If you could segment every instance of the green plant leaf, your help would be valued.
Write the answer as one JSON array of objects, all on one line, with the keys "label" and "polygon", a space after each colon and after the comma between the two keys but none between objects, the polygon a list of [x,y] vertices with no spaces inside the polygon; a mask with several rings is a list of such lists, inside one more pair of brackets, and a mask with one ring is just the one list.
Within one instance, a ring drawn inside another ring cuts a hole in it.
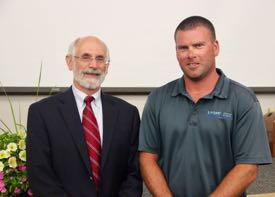
[{"label": "green plant leaf", "polygon": [[[4,87],[3,86],[1,82],[0,83],[0,84],[4,92],[6,97],[7,97],[9,104],[12,114],[13,123],[15,128],[15,131],[18,132],[17,125],[16,127],[16,122],[15,115],[12,103],[10,98],[7,94]],[[4,122],[2,121],[1,121],[2,123]]]},{"label": "green plant leaf", "polygon": [[19,105],[19,110],[18,108],[19,112],[19,124],[22,124],[21,119],[21,111],[20,102]]},{"label": "green plant leaf", "polygon": [[26,130],[26,128],[23,124],[17,123],[17,127],[18,125],[21,129],[22,127],[25,132]]},{"label": "green plant leaf", "polygon": [[7,132],[5,131],[9,132],[13,132],[11,130],[5,123],[1,118],[0,121],[4,126],[7,130],[5,130],[2,128],[0,128],[2,131]]},{"label": "green plant leaf", "polygon": [[41,84],[42,70],[43,61],[41,59],[40,69],[39,73],[39,77],[38,81],[36,95],[38,99],[39,94],[40,84]]}]

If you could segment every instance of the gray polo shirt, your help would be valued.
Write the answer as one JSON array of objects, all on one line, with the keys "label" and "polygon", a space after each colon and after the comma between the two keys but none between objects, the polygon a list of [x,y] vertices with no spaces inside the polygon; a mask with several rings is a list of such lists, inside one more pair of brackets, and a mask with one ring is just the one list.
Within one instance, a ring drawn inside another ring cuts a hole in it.
[{"label": "gray polo shirt", "polygon": [[139,151],[154,153],[159,155],[158,162],[164,174],[169,186],[175,197],[202,197],[206,196],[212,192],[231,169],[237,164],[267,164],[272,162],[264,125],[262,112],[258,100],[252,91],[240,84],[226,77],[221,70],[217,69],[220,77],[213,92],[194,103],[186,91],[183,78],[171,82],[153,91],[149,96],[143,112],[140,130]]}]

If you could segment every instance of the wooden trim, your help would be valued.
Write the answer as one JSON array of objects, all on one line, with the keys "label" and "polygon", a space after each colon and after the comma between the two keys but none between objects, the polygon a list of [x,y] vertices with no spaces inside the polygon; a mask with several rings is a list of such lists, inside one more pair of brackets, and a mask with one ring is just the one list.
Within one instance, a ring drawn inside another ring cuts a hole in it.
[{"label": "wooden trim", "polygon": [[[156,87],[102,87],[103,91],[109,94],[116,95],[147,95]],[[4,95],[4,93],[3,89],[4,88],[7,93],[9,95],[36,95],[37,89],[37,87],[5,87],[1,88],[0,89],[0,95]],[[69,87],[40,87],[39,90],[39,95],[49,95],[58,93],[63,91]],[[250,87],[254,92],[256,94],[275,94],[275,87]]]},{"label": "wooden trim", "polygon": [[275,87],[250,87],[254,92],[256,94],[275,94]]}]

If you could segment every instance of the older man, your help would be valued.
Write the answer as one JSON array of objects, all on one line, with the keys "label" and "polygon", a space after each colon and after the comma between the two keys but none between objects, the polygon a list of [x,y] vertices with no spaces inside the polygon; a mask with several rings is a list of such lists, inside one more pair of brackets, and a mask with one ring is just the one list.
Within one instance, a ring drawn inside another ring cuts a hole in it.
[{"label": "older man", "polygon": [[69,70],[73,71],[74,78],[72,86],[63,93],[44,99],[31,105],[29,109],[28,119],[27,156],[28,175],[31,188],[35,196],[56,197],[74,196],[75,197],[119,197],[140,197],[142,194],[142,183],[139,171],[137,159],[138,133],[140,120],[137,108],[122,100],[105,94],[101,92],[101,85],[107,73],[110,60],[107,46],[99,38],[92,36],[85,37],[76,39],[71,45],[66,60]]}]

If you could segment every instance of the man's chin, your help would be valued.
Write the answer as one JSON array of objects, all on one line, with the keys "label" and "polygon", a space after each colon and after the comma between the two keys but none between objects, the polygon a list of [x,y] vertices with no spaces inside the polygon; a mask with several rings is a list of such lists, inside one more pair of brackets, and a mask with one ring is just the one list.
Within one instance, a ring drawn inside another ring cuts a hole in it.
[{"label": "man's chin", "polygon": [[84,84],[80,84],[85,88],[91,90],[95,90],[99,88],[100,86],[99,82],[98,84],[90,83],[86,83]]},{"label": "man's chin", "polygon": [[98,86],[89,86],[85,88],[88,88],[86,89],[92,90],[96,90],[100,87]]},{"label": "man's chin", "polygon": [[92,81],[94,82],[82,81],[78,81],[79,86],[81,86],[83,88],[90,90],[95,90],[99,88],[101,84],[98,82],[96,82]]},{"label": "man's chin", "polygon": [[99,89],[104,79],[104,77],[102,81],[100,80],[102,79],[96,78],[84,78],[80,79],[78,78],[73,79],[78,83],[79,86],[88,90],[95,90]]}]

